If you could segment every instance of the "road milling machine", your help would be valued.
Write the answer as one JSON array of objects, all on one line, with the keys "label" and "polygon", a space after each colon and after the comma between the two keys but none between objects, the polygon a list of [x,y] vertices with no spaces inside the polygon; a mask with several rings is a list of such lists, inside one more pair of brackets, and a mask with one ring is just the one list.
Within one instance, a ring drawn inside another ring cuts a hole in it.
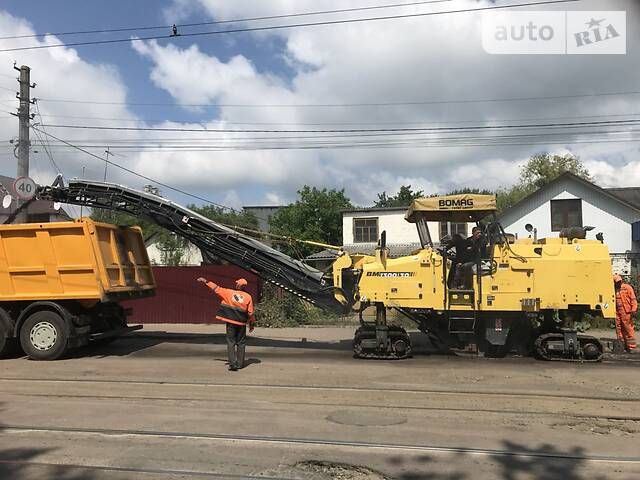
[{"label": "road milling machine", "polygon": [[[488,195],[457,195],[416,199],[406,212],[406,220],[416,225],[422,247],[410,255],[399,258],[389,258],[385,231],[381,235],[375,255],[351,254],[341,250],[329,270],[321,271],[268,246],[254,238],[211,220],[161,197],[114,184],[77,180],[65,187],[60,180],[39,189],[37,197],[59,202],[121,211],[155,223],[183,237],[202,250],[204,256],[215,257],[239,266],[321,308],[344,314],[359,313],[361,324],[354,336],[354,355],[361,358],[400,359],[411,356],[411,340],[405,329],[387,322],[387,312],[394,311],[412,321],[442,351],[471,351],[497,358],[513,351],[549,360],[600,361],[604,348],[597,338],[577,333],[574,324],[586,315],[615,318],[615,300],[609,251],[601,241],[586,239],[586,229],[575,228],[562,232],[559,238],[512,238],[495,219],[495,197]],[[442,221],[476,223],[482,230],[483,254],[473,259],[466,287],[460,288],[455,282],[460,253],[446,244],[434,245],[429,229]],[[375,309],[375,320],[365,321],[365,309]]]}]

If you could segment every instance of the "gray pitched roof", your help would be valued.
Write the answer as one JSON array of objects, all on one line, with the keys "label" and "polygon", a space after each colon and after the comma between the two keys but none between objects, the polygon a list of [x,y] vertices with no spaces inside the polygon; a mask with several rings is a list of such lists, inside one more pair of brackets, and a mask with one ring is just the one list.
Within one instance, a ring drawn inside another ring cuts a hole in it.
[{"label": "gray pitched roof", "polygon": [[640,209],[640,187],[623,187],[621,188],[606,188],[605,190],[611,193],[617,197],[636,207],[638,209]]}]

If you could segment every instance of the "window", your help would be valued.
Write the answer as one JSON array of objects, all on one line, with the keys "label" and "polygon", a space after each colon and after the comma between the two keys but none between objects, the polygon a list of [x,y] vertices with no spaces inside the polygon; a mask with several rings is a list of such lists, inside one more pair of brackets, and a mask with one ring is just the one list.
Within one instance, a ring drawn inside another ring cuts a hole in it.
[{"label": "window", "polygon": [[569,227],[582,227],[582,207],[580,199],[572,199],[568,200],[551,200],[551,231],[556,232]]},{"label": "window", "polygon": [[354,240],[355,243],[372,243],[377,241],[378,237],[378,217],[373,218],[353,218]]},{"label": "window", "polygon": [[445,222],[440,222],[439,227],[440,239],[448,235],[452,236],[458,234],[465,238],[467,237],[467,223]]}]

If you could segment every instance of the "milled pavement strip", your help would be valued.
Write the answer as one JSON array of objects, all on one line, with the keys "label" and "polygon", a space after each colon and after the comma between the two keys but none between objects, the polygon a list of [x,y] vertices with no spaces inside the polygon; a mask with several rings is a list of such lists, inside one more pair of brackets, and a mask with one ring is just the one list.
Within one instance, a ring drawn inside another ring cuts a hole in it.
[{"label": "milled pavement strip", "polygon": [[[467,412],[479,412],[491,414],[527,415],[567,417],[588,420],[604,420],[640,422],[640,416],[606,415],[597,415],[568,412],[550,412],[526,410],[486,409],[476,407],[472,408],[430,407],[379,405],[349,404],[313,402],[306,401],[286,402],[269,400],[268,404],[285,405],[303,405],[319,407],[344,407],[376,409],[429,411],[462,413]],[[152,401],[180,402],[221,403],[226,404],[226,400],[169,397],[135,396],[103,395],[84,395],[40,393],[17,393],[5,390],[3,393],[14,396],[27,397],[68,398],[107,400],[131,400],[135,401],[139,400]]]},{"label": "milled pavement strip", "polygon": [[489,457],[511,457],[531,459],[533,458],[570,460],[600,463],[640,464],[640,457],[624,457],[579,455],[488,449],[461,447],[446,447],[426,445],[413,445],[391,444],[368,442],[357,442],[347,441],[246,435],[207,434],[135,430],[103,429],[87,429],[64,427],[45,427],[22,425],[3,425],[3,434],[10,433],[71,433],[91,435],[141,437],[171,438],[176,439],[201,439],[245,442],[299,445],[334,446],[342,447],[413,451],[436,453],[461,453],[471,455]]},{"label": "milled pavement strip", "polygon": [[56,463],[38,462],[14,460],[4,460],[0,459],[0,465],[15,465],[64,468],[94,470],[127,473],[137,473],[159,475],[175,475],[212,478],[248,480],[296,480],[286,477],[270,477],[260,476],[242,475],[191,470],[157,469],[153,469],[129,467],[123,467],[96,465],[91,465]]},{"label": "milled pavement strip", "polygon": [[285,389],[315,391],[339,391],[397,393],[420,393],[438,395],[475,395],[509,397],[524,397],[555,398],[573,400],[595,400],[629,402],[640,402],[640,397],[630,397],[626,398],[606,396],[594,396],[551,394],[536,392],[498,392],[463,390],[440,390],[385,388],[357,387],[347,387],[315,385],[257,384],[226,383],[192,382],[130,380],[88,379],[68,379],[24,378],[0,377],[0,381],[70,383],[130,384],[137,385],[198,386],[233,388],[280,389]]}]

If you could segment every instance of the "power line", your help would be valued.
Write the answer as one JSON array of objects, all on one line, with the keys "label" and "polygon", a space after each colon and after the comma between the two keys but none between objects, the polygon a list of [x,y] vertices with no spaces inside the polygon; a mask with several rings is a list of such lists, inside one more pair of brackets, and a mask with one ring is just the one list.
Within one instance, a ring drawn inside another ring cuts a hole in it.
[{"label": "power line", "polygon": [[[362,142],[383,141],[387,144],[394,142],[413,142],[440,141],[457,142],[472,139],[489,140],[499,138],[516,138],[521,137],[534,138],[569,135],[568,136],[606,134],[628,134],[638,132],[635,128],[631,130],[614,130],[559,132],[538,132],[519,134],[480,136],[461,135],[447,136],[425,137],[422,133],[403,134],[389,139],[387,135],[369,135],[341,136],[256,138],[205,140],[195,142],[189,139],[165,140],[154,141],[134,139],[120,142],[99,140],[93,141],[72,140],[76,145],[89,148],[105,148],[109,147],[114,150],[129,150],[148,151],[152,149],[158,151],[190,151],[197,149],[202,151],[229,148],[236,150],[254,150],[272,147],[296,149],[301,145],[323,146],[327,145],[348,146],[364,144]],[[65,147],[55,143],[54,147]]]},{"label": "power line", "polygon": [[[483,147],[514,146],[555,145],[598,144],[638,142],[640,137],[629,139],[574,140],[572,139],[535,141],[519,141],[515,142],[509,141],[489,142],[479,143],[478,141],[470,142],[457,142],[428,143],[424,142],[420,143],[409,142],[389,143],[369,143],[346,145],[307,146],[291,147],[257,147],[250,149],[227,148],[179,150],[178,153],[195,152],[193,153],[202,152],[202,153],[211,152],[222,153],[227,152],[257,150],[322,150],[345,149],[371,149],[440,148]],[[144,150],[124,150],[125,153],[138,153],[145,152],[168,153],[173,153],[173,151],[159,150],[155,151],[146,149]]]},{"label": "power line", "polygon": [[[42,138],[37,130],[34,129],[34,131],[40,140],[50,161],[54,167],[57,173],[62,173],[62,171],[56,163],[51,152],[51,145],[48,138],[49,137],[45,137],[46,143]],[[43,121],[41,112],[40,111],[38,102],[35,102],[36,112],[39,117],[41,122]]]},{"label": "power line", "polygon": [[455,10],[393,15],[325,21],[257,27],[239,28],[234,29],[187,33],[177,35],[162,35],[142,37],[135,37],[81,42],[63,43],[0,49],[0,52],[6,52],[55,48],[62,47],[75,47],[80,46],[110,44],[159,39],[169,39],[237,33],[265,31],[318,26],[324,26],[342,24],[401,19],[459,13],[466,13],[501,9],[577,2],[582,0],[547,0],[539,2],[532,2]]},{"label": "power line", "polygon": [[91,152],[59,138],[43,130],[41,130],[34,126],[32,126],[33,129],[47,136],[65,144],[90,156],[99,160],[100,162],[109,164],[129,173],[137,176],[155,184],[184,195],[201,201],[215,206],[222,209],[232,211],[235,213],[241,214],[244,213],[233,208],[212,201],[206,198],[195,195],[147,176],[109,160],[101,157]]},{"label": "power line", "polygon": [[590,126],[607,126],[630,125],[638,124],[639,120],[613,120],[607,121],[531,124],[497,125],[483,125],[456,127],[405,128],[357,129],[320,129],[306,130],[298,129],[294,130],[274,129],[206,129],[151,127],[124,127],[89,125],[41,124],[50,128],[60,128],[90,130],[131,131],[156,132],[182,132],[205,133],[367,133],[376,134],[414,132],[448,132],[482,130],[513,129],[542,128],[570,128]]},{"label": "power line", "polygon": [[[631,113],[609,114],[577,115],[569,116],[538,117],[522,118],[501,118],[479,119],[457,120],[441,121],[387,122],[383,121],[375,122],[368,121],[364,122],[253,122],[243,122],[227,121],[223,119],[213,120],[228,125],[250,125],[254,126],[258,125],[279,126],[327,126],[338,125],[342,126],[367,125],[430,125],[457,124],[477,122],[510,122],[541,121],[571,119],[640,116],[640,113],[630,112]],[[192,119],[147,119],[116,117],[106,117],[44,114],[38,117],[55,118],[68,118],[86,120],[95,120],[106,121],[158,123],[164,122],[179,123],[204,123],[195,121]],[[10,114],[10,112],[0,110],[0,113],[5,113]]]},{"label": "power line", "polygon": [[[537,140],[570,135],[570,138],[586,135],[593,139],[597,135],[608,138],[614,135],[632,135],[640,131],[640,130],[612,130],[565,132],[538,132],[518,134],[479,136],[460,135],[443,137],[443,136],[426,138],[414,136],[422,134],[410,134],[414,137],[377,140],[366,135],[354,140],[337,136],[318,140],[311,137],[315,141],[298,143],[282,142],[277,138],[270,142],[248,142],[241,138],[239,143],[235,141],[198,144],[183,144],[155,142],[118,145],[108,142],[111,149],[129,152],[206,152],[272,150],[333,149],[340,148],[358,148],[376,146],[392,148],[398,146],[438,145],[445,141],[448,146],[463,146],[471,142],[493,143],[497,141],[516,140]],[[75,145],[87,148],[105,148],[106,144],[95,142],[88,145],[80,144],[77,139]],[[69,148],[64,145],[52,145],[57,148]]]},{"label": "power line", "polygon": [[[342,13],[371,10],[403,7],[450,2],[454,0],[431,0],[427,1],[422,1],[362,7],[297,13],[233,19],[204,22],[175,24],[178,29],[191,27],[216,25],[234,23],[242,23],[254,21],[267,20],[328,14]],[[47,33],[40,33],[28,35],[21,35],[0,37],[0,40],[28,38],[35,38],[47,35],[58,36],[110,33],[133,31],[143,31],[165,29],[173,28],[173,25],[157,25],[155,26],[121,27],[116,28]]]},{"label": "power line", "polygon": [[389,102],[336,103],[316,104],[194,104],[119,102],[108,102],[65,99],[38,98],[38,101],[54,103],[68,103],[102,105],[156,106],[167,107],[201,107],[224,108],[293,108],[316,107],[326,108],[333,107],[374,107],[397,106],[452,104],[509,102],[543,100],[552,100],[610,96],[639,95],[640,91],[627,91],[623,92],[607,92],[584,94],[545,96],[495,98],[475,99],[441,100],[413,101]]}]

